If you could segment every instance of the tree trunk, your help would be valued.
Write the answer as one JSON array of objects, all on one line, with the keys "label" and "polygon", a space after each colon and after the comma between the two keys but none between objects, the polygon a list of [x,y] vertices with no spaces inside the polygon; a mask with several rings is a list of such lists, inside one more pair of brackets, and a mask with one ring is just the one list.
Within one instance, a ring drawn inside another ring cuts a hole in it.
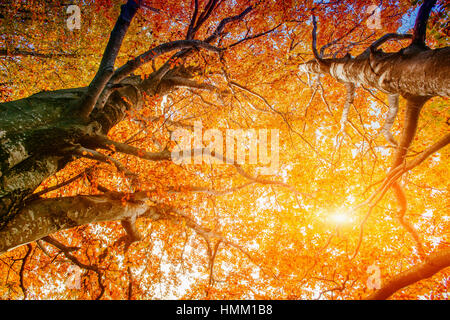
[{"label": "tree trunk", "polygon": [[391,94],[399,94],[406,98],[413,97],[428,97],[437,96],[450,97],[450,47],[432,50],[428,49],[422,50],[416,50],[412,46],[395,53],[386,53],[379,51],[371,53],[367,52],[355,58],[351,58],[312,60],[301,66],[302,71],[317,73],[329,74],[339,81],[345,83],[351,83],[377,89],[383,92]]},{"label": "tree trunk", "polygon": [[53,175],[66,166],[73,159],[74,151],[85,141],[97,134],[106,134],[116,124],[124,119],[127,110],[139,107],[142,103],[142,91],[151,96],[157,93],[162,94],[173,89],[177,85],[172,79],[181,72],[179,68],[169,71],[160,82],[156,73],[145,80],[135,76],[124,79],[121,83],[121,87],[112,93],[101,110],[94,109],[87,121],[77,115],[80,102],[87,88],[68,89],[38,93],[27,98],[0,104],[0,231],[22,209],[27,199],[44,180]]}]

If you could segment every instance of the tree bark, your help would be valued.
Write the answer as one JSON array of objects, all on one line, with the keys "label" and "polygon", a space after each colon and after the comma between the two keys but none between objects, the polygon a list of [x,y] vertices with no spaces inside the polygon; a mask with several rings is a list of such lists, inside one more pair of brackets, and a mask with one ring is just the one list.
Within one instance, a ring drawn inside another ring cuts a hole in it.
[{"label": "tree bark", "polygon": [[38,240],[50,234],[58,231],[96,222],[123,220],[136,216],[141,217],[145,216],[157,219],[157,214],[156,207],[147,206],[143,201],[122,203],[121,200],[113,199],[107,196],[100,195],[98,196],[83,196],[67,197],[48,199],[39,199],[34,201],[27,205],[9,221],[4,229],[0,231],[0,255],[6,251],[21,245]]},{"label": "tree bark", "polygon": [[[450,251],[444,251],[427,256],[419,235],[412,224],[405,219],[407,208],[407,199],[399,180],[402,174],[421,162],[432,153],[447,145],[450,141],[448,135],[440,140],[411,162],[406,164],[407,153],[416,135],[421,110],[427,101],[434,96],[450,97],[450,47],[441,48],[432,50],[426,46],[426,25],[432,9],[437,0],[424,0],[416,18],[415,26],[413,35],[387,34],[376,41],[360,55],[354,58],[347,54],[344,58],[332,59],[324,59],[322,55],[326,44],[319,52],[316,47],[317,37],[317,23],[314,16],[313,21],[312,50],[315,58],[300,66],[300,70],[311,73],[327,74],[346,85],[360,85],[376,89],[389,95],[390,110],[385,124],[382,130],[388,141],[397,146],[393,159],[390,171],[383,182],[383,186],[373,193],[365,203],[371,208],[361,226],[360,240],[354,255],[358,252],[362,239],[362,227],[374,206],[384,195],[389,187],[392,187],[399,206],[398,217],[401,224],[414,237],[420,257],[427,259],[424,263],[404,273],[393,278],[389,283],[369,297],[369,299],[385,299],[401,288],[425,278],[429,277],[450,264]],[[407,100],[403,130],[398,146],[390,131],[397,112],[399,94]],[[387,53],[376,49],[390,39],[412,39],[411,45],[395,53]]]},{"label": "tree bark", "polygon": [[386,299],[399,290],[407,286],[417,282],[431,277],[438,272],[450,266],[450,249],[446,249],[429,255],[423,263],[413,267],[406,271],[395,276],[379,289],[365,299],[370,300],[382,300]]},{"label": "tree bark", "polygon": [[27,98],[0,104],[0,230],[5,227],[6,223],[18,213],[23,206],[25,201],[43,181],[63,168],[74,158],[76,147],[98,134],[106,135],[113,126],[123,120],[126,115],[126,111],[142,105],[142,91],[151,96],[157,94],[161,95],[175,88],[177,84],[170,79],[186,72],[181,66],[170,71],[159,81],[156,77],[156,72],[144,80],[132,75],[122,80],[121,87],[115,90],[109,97],[105,105],[100,109],[94,109],[89,118],[85,121],[77,111],[87,88],[77,88],[38,93]]},{"label": "tree bark", "polygon": [[433,50],[427,49],[417,51],[413,49],[407,49],[394,53],[386,53],[379,51],[363,54],[355,58],[327,59],[320,61],[312,60],[301,66],[301,70],[308,72],[316,73],[329,74],[339,81],[345,83],[351,83],[377,89],[388,94],[399,94],[406,98],[411,97],[428,97],[437,96],[450,97],[450,47],[447,47]]},{"label": "tree bark", "polygon": [[[211,2],[212,6],[200,20],[194,21],[190,35],[186,40],[175,41],[160,45],[131,60],[120,68],[114,70],[114,64],[127,30],[133,17],[141,5],[140,1],[129,0],[121,8],[121,12],[112,31],[99,68],[95,77],[88,87],[42,92],[20,100],[0,104],[0,228],[3,243],[0,251],[37,239],[49,230],[57,231],[74,223],[60,224],[57,228],[49,226],[48,218],[37,219],[30,226],[25,218],[30,208],[38,209],[48,203],[35,200],[32,193],[44,180],[61,170],[79,154],[82,148],[94,149],[99,147],[93,137],[106,136],[110,129],[125,118],[129,109],[138,109],[143,103],[143,96],[163,95],[178,87],[187,87],[210,90],[218,89],[210,84],[193,82],[191,72],[183,66],[173,67],[173,60],[184,58],[194,52],[193,48],[201,48],[219,53],[225,49],[214,47],[211,43],[221,37],[225,27],[232,22],[241,20],[254,8],[248,7],[239,14],[224,18],[213,32],[203,41],[192,39],[196,32],[210,15],[217,2]],[[159,56],[175,50],[180,50],[157,70],[143,80],[138,76],[131,75],[132,71]],[[145,153],[154,161],[167,160],[167,152],[156,155]],[[24,231],[23,237],[15,233],[34,227],[33,231]],[[134,148],[120,145],[133,154]],[[70,199],[62,199],[62,204],[56,200],[55,204],[62,205]],[[96,221],[95,215],[91,220],[81,220],[88,223]],[[80,197],[80,201],[87,201],[86,198]],[[120,213],[113,218],[120,219]],[[41,227],[33,224],[44,223]],[[107,157],[99,153],[95,153],[99,156]]]}]

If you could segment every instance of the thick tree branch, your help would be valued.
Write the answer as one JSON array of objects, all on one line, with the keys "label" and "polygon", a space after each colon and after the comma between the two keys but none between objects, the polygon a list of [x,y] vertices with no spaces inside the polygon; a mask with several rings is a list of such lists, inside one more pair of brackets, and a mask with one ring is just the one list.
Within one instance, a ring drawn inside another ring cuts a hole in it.
[{"label": "thick tree branch", "polygon": [[278,114],[284,119],[285,119],[285,115],[281,112],[277,110],[269,103],[265,97],[258,93],[254,91],[249,88],[242,85],[234,81],[227,80],[229,81],[229,85],[236,87],[248,93],[262,101],[270,110]]},{"label": "thick tree branch", "polygon": [[[252,185],[256,183],[255,181],[251,181],[235,187],[226,189],[218,190],[206,187],[195,186],[187,185],[183,185],[175,187],[168,187],[161,191],[169,193],[181,193],[185,192],[194,193],[200,193],[207,194],[213,196],[221,196],[233,193],[240,190]],[[157,192],[162,190],[153,189],[146,190],[135,192],[132,196],[134,200],[149,200],[149,195]],[[124,197],[127,195],[123,195]],[[99,187],[100,192],[101,191]]]},{"label": "thick tree branch", "polygon": [[177,87],[183,87],[195,89],[206,90],[210,91],[219,92],[219,88],[211,84],[209,84],[205,82],[198,82],[182,77],[169,77],[165,80],[170,83]]},{"label": "thick tree branch", "polygon": [[388,41],[393,40],[397,40],[410,39],[414,36],[410,34],[408,34],[389,33],[384,35],[375,41],[362,53],[355,58],[360,59],[364,59],[369,57],[371,52],[372,52],[376,51],[379,47]]},{"label": "thick tree branch", "polygon": [[394,169],[400,165],[405,161],[405,157],[410,146],[416,134],[420,114],[421,110],[424,105],[429,99],[428,97],[412,97],[407,99],[407,103],[405,112],[405,116],[403,129],[402,133],[396,153],[393,160],[392,169]]},{"label": "thick tree branch", "polygon": [[134,71],[143,65],[166,53],[176,50],[186,49],[191,48],[202,48],[213,52],[220,53],[223,49],[213,46],[206,42],[198,40],[178,40],[159,45],[149,50],[135,58],[129,61],[124,65],[116,70],[114,74],[109,82],[112,84],[118,83]]},{"label": "thick tree branch", "polygon": [[139,5],[133,0],[129,0],[126,4],[121,6],[121,12],[117,21],[112,31],[107,45],[103,54],[102,60],[96,75],[90,84],[86,93],[82,100],[80,113],[83,118],[88,118],[94,107],[101,93],[114,72],[114,65],[123,40],[132,20],[138,9]]},{"label": "thick tree branch", "polygon": [[[450,97],[450,83],[447,79],[450,72],[450,47],[432,50],[425,50],[421,47],[416,45],[423,40],[413,40],[413,44],[409,47],[396,53],[385,53],[375,49],[390,39],[407,39],[410,35],[387,34],[376,41],[362,54],[355,58],[348,56],[336,59],[324,59],[317,50],[317,23],[313,15],[313,30],[312,49],[315,59],[298,66],[302,72],[329,74],[337,80],[341,82],[375,88],[389,94],[397,94],[407,97],[430,97],[437,96]],[[417,21],[413,39],[424,39],[424,33],[430,11],[435,1],[425,1],[420,10]]]},{"label": "thick tree branch", "polygon": [[315,15],[313,15],[312,18],[313,25],[312,36],[312,48],[313,54],[315,58],[318,62],[322,60],[322,56],[319,53],[317,49],[317,29],[318,29],[317,25],[317,21]]},{"label": "thick tree branch", "polygon": [[413,267],[406,271],[392,278],[379,289],[365,299],[369,300],[383,300],[388,298],[393,294],[401,289],[417,282],[431,277],[440,271],[450,266],[450,249],[447,249],[430,254],[423,263]]},{"label": "thick tree branch", "polygon": [[391,130],[397,116],[399,105],[399,96],[396,94],[392,95],[388,95],[388,102],[389,108],[387,116],[384,124],[381,131],[385,138],[391,145],[396,146],[397,146],[397,142],[393,136]]},{"label": "thick tree branch", "polygon": [[405,219],[405,215],[407,210],[407,199],[404,191],[398,180],[391,185],[393,190],[399,206],[399,210],[397,214],[400,223],[411,235],[416,242],[417,248],[419,255],[423,257],[425,254],[425,249],[419,234],[415,227],[409,221]]},{"label": "thick tree branch", "polygon": [[192,34],[194,35],[207,20],[209,18],[213,11],[216,7],[216,5],[220,4],[221,3],[217,1],[219,0],[209,0],[204,9],[198,18],[198,19],[193,29]]},{"label": "thick tree branch", "polygon": [[133,216],[128,218],[120,221],[127,235],[126,238],[125,252],[126,251],[132,243],[141,241],[143,238],[141,234],[139,232],[136,227],[136,216]]},{"label": "thick tree branch", "polygon": [[96,196],[81,196],[40,199],[33,201],[28,204],[16,215],[6,225],[0,232],[0,254],[17,246],[38,240],[48,235],[58,231],[96,222],[122,220],[135,216],[133,215],[151,217],[157,213],[157,208],[149,206],[141,202],[128,202],[124,203],[120,200],[114,199],[106,195],[98,195]]},{"label": "thick tree branch", "polygon": [[[188,49],[197,48],[202,48],[214,52],[220,53],[223,49],[210,45],[209,43],[198,40],[178,40],[171,42],[165,43],[153,48],[133,59],[128,61],[128,62],[116,70],[106,85],[105,88],[99,97],[97,103],[97,108],[101,110],[108,100],[111,94],[117,86],[122,84],[127,85],[127,78],[131,73],[150,61],[154,61],[158,57],[166,53],[176,50],[183,50],[178,53],[181,54]],[[168,72],[168,68],[169,62],[179,57],[177,54],[167,61],[165,66],[161,67],[155,74],[159,74],[160,81],[165,74],[163,71]],[[141,88],[134,87],[140,92]]]},{"label": "thick tree branch", "polygon": [[107,137],[98,135],[98,136],[93,137],[90,141],[100,148],[111,150],[135,156],[147,160],[156,161],[171,160],[171,152],[167,150],[160,152],[148,152],[142,149],[134,147],[130,145],[110,140]]},{"label": "thick tree branch", "polygon": [[187,34],[186,39],[189,40],[193,39],[194,35],[194,27],[196,24],[198,13],[199,5],[198,0],[194,0],[194,10],[193,15],[191,19]]},{"label": "thick tree branch", "polygon": [[424,2],[420,8],[415,22],[413,37],[412,44],[420,46],[425,48],[426,33],[426,29],[428,20],[432,9],[436,3],[437,0],[424,0]]},{"label": "thick tree branch", "polygon": [[384,35],[372,43],[369,48],[367,52],[368,54],[370,51],[371,50],[376,50],[382,45],[386,42],[392,40],[399,40],[410,39],[414,36],[410,34],[401,34],[393,33],[389,33]]},{"label": "thick tree branch", "polygon": [[27,299],[27,289],[24,283],[24,277],[25,267],[28,259],[32,251],[32,247],[31,244],[28,244],[27,246],[27,250],[25,256],[21,259],[22,261],[21,268],[20,266],[19,276],[20,286],[24,296],[24,300]]},{"label": "thick tree branch", "polygon": [[355,85],[351,83],[347,83],[345,84],[346,88],[346,99],[343,110],[340,122],[340,133],[342,133],[345,131],[345,127],[347,123],[348,119],[349,110],[354,101],[355,91]]},{"label": "thick tree branch", "polygon": [[210,43],[215,40],[220,36],[227,25],[233,22],[242,20],[243,18],[253,10],[253,6],[249,6],[243,11],[239,14],[231,17],[228,17],[222,20],[219,24],[215,30],[205,41],[206,42]]}]

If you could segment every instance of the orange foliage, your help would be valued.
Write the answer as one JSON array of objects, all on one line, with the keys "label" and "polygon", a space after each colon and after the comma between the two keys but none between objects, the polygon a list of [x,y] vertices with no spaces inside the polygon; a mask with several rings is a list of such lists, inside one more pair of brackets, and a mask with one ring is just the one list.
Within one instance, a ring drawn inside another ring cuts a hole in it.
[{"label": "orange foliage", "polygon": [[[43,196],[52,197],[99,193],[98,186],[126,193],[145,191],[154,199],[177,208],[199,225],[222,235],[229,243],[216,238],[208,242],[184,222],[137,220],[137,228],[145,237],[125,250],[122,237],[126,234],[118,221],[83,226],[51,235],[68,246],[81,247],[72,253],[84,264],[98,266],[102,273],[105,299],[146,299],[173,298],[196,299],[360,299],[370,294],[368,266],[375,265],[380,268],[382,282],[420,262],[414,241],[395,219],[396,204],[390,193],[378,204],[365,224],[363,242],[355,258],[351,259],[360,237],[360,224],[367,213],[366,209],[352,210],[364,201],[385,176],[393,153],[379,132],[387,111],[384,94],[358,88],[346,131],[341,134],[339,123],[345,96],[345,87],[330,77],[309,77],[298,72],[298,65],[311,58],[311,8],[320,22],[319,45],[343,37],[332,50],[359,54],[377,37],[397,30],[410,6],[409,1],[383,1],[382,30],[369,30],[363,22],[370,2],[345,0],[317,6],[315,1],[262,1],[248,17],[227,27],[220,47],[226,47],[248,34],[257,34],[281,25],[273,32],[230,48],[221,55],[201,50],[184,60],[171,61],[172,68],[182,64],[195,70],[195,81],[213,83],[225,91],[230,89],[223,77],[223,70],[236,82],[265,98],[270,107],[258,97],[236,87],[222,99],[214,92],[180,88],[163,97],[146,95],[143,108],[131,113],[108,133],[111,139],[153,152],[174,147],[170,139],[171,121],[189,125],[201,119],[204,128],[280,129],[280,167],[275,175],[263,178],[281,181],[294,187],[299,193],[283,186],[256,184],[219,196],[192,192],[193,187],[226,190],[249,182],[230,165],[177,165],[169,161],[153,162],[115,152],[114,147],[108,153],[139,177],[132,182],[112,165],[82,158],[75,160],[64,169],[42,183],[37,192],[84,173],[78,180]],[[40,91],[88,85],[95,73],[122,1],[95,1],[82,7],[82,30],[68,31],[62,19],[64,7],[56,3],[50,9],[38,1],[16,2],[11,10],[30,10],[31,18],[24,23],[16,21],[2,27],[1,46],[10,48],[31,46],[38,52],[71,52],[77,56],[1,58],[1,96],[3,101],[21,98]],[[66,279],[72,265],[53,245],[33,243],[13,250],[0,258],[0,297],[10,300],[23,297],[19,282],[22,259],[30,249],[23,273],[28,298],[94,299],[100,291],[97,273],[81,269],[79,287],[68,287]],[[449,247],[449,218],[448,149],[443,149],[403,178],[409,203],[407,216],[420,233],[427,251]],[[116,67],[158,44],[184,38],[192,15],[194,0],[154,1],[146,5],[159,11],[142,8],[133,22],[121,48]],[[412,147],[413,152],[420,152],[448,131],[448,99],[434,98],[424,109],[417,138]],[[448,278],[450,274],[448,270],[394,294],[394,299],[448,299]],[[239,13],[253,1],[224,1],[196,35],[199,40],[205,38],[223,18]],[[136,72],[144,78],[153,71],[151,62]],[[402,112],[393,128],[394,137],[400,135]],[[257,165],[243,165],[244,170],[257,176]],[[159,68],[171,56],[163,55],[154,62]],[[400,44],[394,42],[384,46],[386,50],[399,50]],[[208,1],[199,1],[202,8]]]}]

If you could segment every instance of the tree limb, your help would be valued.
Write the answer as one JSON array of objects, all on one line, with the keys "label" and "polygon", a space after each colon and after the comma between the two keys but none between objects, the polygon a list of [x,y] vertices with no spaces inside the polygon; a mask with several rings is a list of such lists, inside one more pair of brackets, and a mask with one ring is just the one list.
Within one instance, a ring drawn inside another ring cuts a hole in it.
[{"label": "tree limb", "polygon": [[77,258],[70,253],[80,248],[68,247],[50,236],[45,236],[42,240],[50,244],[58,249],[63,253],[65,257],[80,268],[89,271],[94,271],[97,275],[97,279],[100,290],[99,294],[96,298],[97,301],[102,297],[105,291],[105,287],[102,282],[103,274],[100,270],[98,266],[94,265],[88,265],[83,263]]},{"label": "tree limb", "polygon": [[450,266],[450,249],[444,249],[444,250],[433,253],[428,256],[424,262],[396,276],[391,279],[379,289],[366,298],[368,300],[383,300],[388,298],[393,294],[401,289],[417,282],[431,277],[440,271]]},{"label": "tree limb", "polygon": [[227,24],[237,21],[241,20],[254,9],[253,8],[252,6],[250,6],[243,11],[239,14],[231,17],[228,17],[222,20],[217,27],[213,33],[204,41],[209,43],[217,39],[222,33]]},{"label": "tree limb", "polygon": [[398,94],[394,94],[392,95],[388,95],[388,102],[389,108],[387,116],[384,124],[381,131],[385,138],[391,145],[396,146],[397,146],[397,142],[393,136],[391,130],[397,116],[399,105],[399,96]]},{"label": "tree limb", "polygon": [[80,173],[69,179],[53,186],[52,186],[40,191],[33,194],[29,197],[28,196],[27,201],[34,200],[47,193],[52,191],[57,190],[79,179],[83,177],[87,174],[89,170],[85,170]]},{"label": "tree limb", "polygon": [[153,60],[158,57],[162,55],[171,51],[192,48],[202,48],[210,51],[219,53],[223,51],[223,49],[213,46],[206,42],[198,40],[178,40],[159,45],[149,50],[135,58],[129,61],[124,65],[116,70],[110,80],[110,84],[114,84],[118,83],[134,71],[146,63]]},{"label": "tree limb", "polygon": [[25,266],[30,255],[32,251],[32,247],[31,244],[28,244],[27,246],[27,250],[25,256],[21,259],[22,261],[21,267],[19,272],[20,286],[24,296],[24,300],[27,299],[27,290],[24,283],[24,276]]},{"label": "tree limb", "polygon": [[279,24],[273,28],[263,32],[256,34],[244,37],[244,38],[235,42],[230,45],[229,45],[225,48],[228,49],[236,46],[240,44],[249,40],[252,40],[266,35],[273,32],[274,31],[279,28],[282,24]]},{"label": "tree limb", "polygon": [[81,196],[38,199],[29,203],[16,215],[12,218],[0,232],[0,255],[6,251],[20,245],[35,241],[55,232],[95,222],[124,220],[134,215],[152,217],[157,214],[157,208],[149,206],[142,202],[124,202],[120,199],[113,199],[107,195],[97,195],[93,196]]},{"label": "tree limb", "polygon": [[78,148],[74,150],[74,154],[83,157],[99,161],[106,163],[112,163],[116,167],[118,171],[125,173],[125,174],[130,176],[134,176],[135,174],[130,171],[123,165],[117,160],[112,157],[109,156],[101,153],[97,151],[89,149],[82,147],[78,147]]},{"label": "tree limb", "polygon": [[347,83],[345,84],[346,88],[346,98],[341,118],[340,123],[340,133],[342,133],[345,131],[345,127],[348,120],[348,116],[350,107],[353,103],[354,102],[355,90],[355,85],[351,83]]},{"label": "tree limb", "polygon": [[139,232],[136,227],[136,216],[133,216],[120,221],[123,227],[126,232],[127,236],[125,250],[126,251],[132,243],[140,241],[144,238],[142,236]]},{"label": "tree limb", "polygon": [[171,152],[166,150],[161,152],[148,152],[142,149],[134,147],[124,143],[113,141],[104,136],[98,135],[93,137],[90,141],[100,148],[111,150],[115,150],[115,151],[131,155],[147,160],[156,161],[171,160]]},{"label": "tree limb", "polygon": [[194,35],[209,17],[215,8],[218,3],[218,0],[209,0],[204,9],[198,18],[198,19],[192,31],[192,35]]},{"label": "tree limb", "polygon": [[372,43],[370,47],[373,50],[375,50],[386,42],[392,40],[397,40],[410,39],[414,36],[410,34],[401,34],[393,33],[389,33],[384,35]]},{"label": "tree limb", "polygon": [[194,30],[193,30],[197,20],[199,5],[198,0],[194,0],[194,10],[193,15],[191,19],[187,34],[186,39],[189,40],[193,39],[194,35]]},{"label": "tree limb", "polygon": [[436,3],[437,0],[424,0],[424,2],[420,8],[418,14],[416,18],[413,35],[412,45],[417,45],[425,48],[426,33],[426,29],[428,20],[432,9]]},{"label": "tree limb", "polygon": [[128,2],[121,7],[121,12],[111,33],[108,43],[106,47],[97,73],[90,84],[86,93],[82,100],[80,108],[80,113],[83,118],[88,118],[94,107],[101,93],[114,72],[114,65],[123,40],[130,24],[140,5],[133,0],[128,0]]}]

